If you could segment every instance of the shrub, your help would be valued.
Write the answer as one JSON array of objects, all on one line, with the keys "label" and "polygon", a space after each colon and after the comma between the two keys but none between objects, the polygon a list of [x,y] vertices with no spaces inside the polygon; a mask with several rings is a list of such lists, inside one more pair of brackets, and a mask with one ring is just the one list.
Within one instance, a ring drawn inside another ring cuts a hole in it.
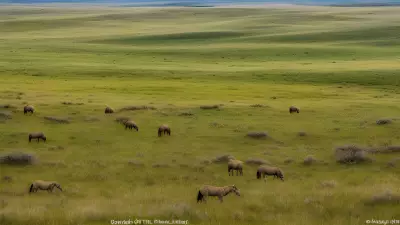
[{"label": "shrub", "polygon": [[311,165],[316,163],[318,161],[312,156],[310,155],[306,157],[303,162],[304,165]]},{"label": "shrub", "polygon": [[224,155],[222,155],[218,156],[211,160],[212,163],[226,163],[231,159],[235,159],[232,155],[226,154]]},{"label": "shrub", "polygon": [[349,145],[345,146],[337,147],[335,150],[336,161],[339,163],[346,164],[368,162],[372,161],[367,155],[367,153],[365,149],[354,145]]},{"label": "shrub", "polygon": [[50,121],[57,123],[66,124],[70,123],[70,121],[68,119],[64,118],[60,118],[49,116],[45,116],[44,119]]},{"label": "shrub", "polygon": [[20,152],[11,152],[13,153],[8,153],[1,156],[0,157],[0,164],[17,165],[30,165],[35,164],[37,160],[35,156],[33,154]]},{"label": "shrub", "polygon": [[392,120],[390,119],[380,119],[376,121],[376,124],[379,125],[384,125],[392,123]]},{"label": "shrub", "polygon": [[264,165],[271,164],[267,161],[262,159],[254,158],[250,158],[246,160],[245,163],[251,165]]},{"label": "shrub", "polygon": [[200,109],[208,110],[211,109],[219,109],[219,105],[203,105],[199,107],[201,108]]},{"label": "shrub", "polygon": [[265,132],[249,132],[248,134],[247,132],[247,137],[253,138],[256,139],[264,139],[268,137],[268,134]]},{"label": "shrub", "polygon": [[152,106],[147,106],[144,105],[140,106],[127,106],[120,109],[120,111],[128,111],[143,110],[155,110],[156,108]]},{"label": "shrub", "polygon": [[368,205],[373,205],[392,204],[400,204],[400,195],[393,194],[391,191],[386,191],[383,193],[374,195],[371,199],[366,200],[365,204]]}]

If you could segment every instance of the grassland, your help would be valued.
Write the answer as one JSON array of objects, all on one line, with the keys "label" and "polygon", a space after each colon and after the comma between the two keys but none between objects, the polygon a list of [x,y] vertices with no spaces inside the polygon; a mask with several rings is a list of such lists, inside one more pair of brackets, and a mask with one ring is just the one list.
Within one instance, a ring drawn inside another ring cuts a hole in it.
[{"label": "grassland", "polygon": [[[1,178],[9,176],[12,182],[0,181],[0,224],[110,224],[111,219],[159,218],[189,220],[190,224],[309,224],[321,225],[364,224],[367,219],[400,219],[400,205],[394,201],[378,202],[373,206],[365,204],[375,195],[389,190],[396,194],[400,192],[400,160],[395,167],[387,167],[388,162],[399,157],[399,153],[372,155],[374,162],[357,165],[340,165],[335,162],[334,147],[342,145],[383,146],[400,144],[400,40],[400,8],[330,8],[326,7],[270,8],[165,8],[63,7],[55,5],[51,7],[31,6],[0,6],[0,104],[9,104],[17,108],[0,110],[12,113],[12,119],[3,119],[0,125],[0,155],[18,150],[34,154],[39,158],[38,164],[27,166],[0,165]],[[239,159],[260,158],[282,168],[286,178],[285,182],[269,179],[266,183],[255,179],[256,166],[245,165],[244,177],[228,177],[226,164],[204,163],[222,154],[230,154]],[[228,195],[222,204],[210,198],[207,204],[196,204],[197,189],[203,184],[226,185],[234,184],[240,188],[242,197]],[[28,194],[29,183],[36,179],[57,180],[64,188],[65,192]],[[152,105],[156,110],[125,111],[110,115],[103,115],[106,104],[116,109],[132,105]],[[127,131],[113,120],[119,116],[127,116],[135,120],[140,128],[139,132]],[[34,131],[44,131],[48,137],[47,143],[28,143],[27,134]],[[254,140],[244,137],[248,131],[266,131],[272,138],[265,140]],[[172,136],[157,138],[157,127],[164,122],[172,127]],[[43,116],[67,117],[72,123],[60,124],[44,121]],[[26,103],[36,106],[36,114],[25,117],[21,110]],[[309,154],[322,162],[304,167],[303,160]],[[199,105],[224,104],[220,110],[200,110]],[[382,118],[393,118],[393,124],[379,126],[374,122]],[[291,105],[299,106],[301,114],[290,115],[287,108]],[[321,183],[334,180],[335,187],[324,187]],[[308,136],[298,137],[298,131],[305,131]],[[183,112],[191,112],[194,116],[179,116]],[[262,104],[267,107],[253,108],[252,104]],[[71,102],[77,105],[65,105],[61,102]],[[290,158],[293,163],[283,163]]]}]

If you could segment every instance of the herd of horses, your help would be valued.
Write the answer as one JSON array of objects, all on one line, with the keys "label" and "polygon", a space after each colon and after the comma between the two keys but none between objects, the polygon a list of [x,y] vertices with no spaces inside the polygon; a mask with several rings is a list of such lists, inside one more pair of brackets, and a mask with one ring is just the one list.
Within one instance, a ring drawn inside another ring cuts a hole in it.
[{"label": "herd of horses", "polygon": [[[221,203],[223,202],[223,197],[231,193],[234,193],[238,196],[240,196],[240,192],[238,188],[234,185],[230,185],[221,187],[208,185],[203,185],[198,191],[197,198],[197,202],[206,202],[206,197],[211,196],[218,197]],[[284,181],[283,171],[279,168],[265,165],[261,165],[257,168],[256,175],[256,179],[266,178],[266,176],[273,176],[275,180],[275,178],[279,178]],[[48,192],[52,192],[54,188],[58,188],[61,191],[63,191],[60,184],[55,181],[50,181],[36,180],[32,182],[29,189],[29,193],[36,192],[39,190],[47,190]],[[228,159],[228,172],[229,176],[233,176],[235,170],[237,176],[243,176],[243,162],[239,160],[235,159]],[[169,126],[163,123],[158,129],[158,136],[160,137],[167,134],[170,136],[171,134],[171,130]],[[38,132],[34,133],[30,133],[28,137],[30,143],[32,139],[43,140],[45,143],[47,139],[43,132]],[[125,129],[134,129],[137,131],[139,131],[137,124],[131,120],[127,119],[121,122],[125,127]],[[33,114],[35,110],[33,106],[29,105],[24,107],[24,114],[30,113]],[[299,113],[299,109],[294,106],[289,106],[289,113]],[[104,113],[107,114],[114,113],[114,110],[107,106]]]}]

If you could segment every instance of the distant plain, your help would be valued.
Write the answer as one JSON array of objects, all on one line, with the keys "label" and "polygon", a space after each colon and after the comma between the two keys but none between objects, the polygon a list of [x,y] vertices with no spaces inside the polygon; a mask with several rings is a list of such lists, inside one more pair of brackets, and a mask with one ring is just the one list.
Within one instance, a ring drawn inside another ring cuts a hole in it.
[{"label": "distant plain", "polygon": [[[400,219],[400,205],[394,200],[400,193],[400,153],[370,154],[372,163],[342,165],[335,162],[334,147],[351,144],[368,147],[400,146],[400,7],[335,8],[331,7],[189,8],[86,7],[32,6],[0,6],[0,105],[12,105],[0,111],[12,114],[12,119],[0,118],[0,155],[15,151],[21,151],[33,154],[38,158],[38,164],[27,166],[0,165],[0,224],[109,224],[110,220],[144,218],[189,220],[189,224],[284,224],[321,225],[364,224],[367,219]],[[243,177],[229,177],[226,163],[212,163],[212,159],[226,153],[244,161],[253,158],[264,160],[284,170],[285,182],[268,178],[266,182],[256,179],[256,165],[245,164]],[[196,204],[197,190],[204,184],[220,186],[236,184],[243,196],[227,195],[222,204],[216,199],[208,199],[207,204]],[[36,179],[56,180],[63,186],[64,192],[28,194],[29,183]],[[139,132],[126,130],[114,120],[125,115],[138,123]],[[28,133],[41,130],[49,137],[46,143],[28,142]],[[164,123],[170,124],[172,136],[157,138],[157,127]],[[270,137],[265,140],[254,140],[245,136],[250,131],[266,131]],[[394,198],[370,205],[374,195],[384,195],[389,190]],[[70,124],[58,124],[43,120],[44,116],[68,118]],[[124,106],[153,106],[155,110],[118,111]],[[36,107],[34,115],[23,115],[22,109],[27,103]],[[219,110],[201,110],[200,105],[221,105]],[[302,161],[310,155],[318,161],[307,167]],[[103,109],[108,105],[119,112],[106,116]],[[300,107],[300,114],[288,114],[290,105]],[[377,126],[376,121],[384,118],[391,119],[391,124]],[[13,178],[10,182],[3,180],[4,175]],[[298,132],[305,132],[307,136],[299,137]]]}]

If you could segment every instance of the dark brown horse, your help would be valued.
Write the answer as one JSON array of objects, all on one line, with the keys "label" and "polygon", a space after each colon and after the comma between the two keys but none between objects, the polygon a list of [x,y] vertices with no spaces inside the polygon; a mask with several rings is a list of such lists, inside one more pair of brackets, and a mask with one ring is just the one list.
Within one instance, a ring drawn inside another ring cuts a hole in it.
[{"label": "dark brown horse", "polygon": [[294,113],[295,112],[299,113],[299,109],[297,107],[293,106],[292,105],[289,109],[289,113]]}]

